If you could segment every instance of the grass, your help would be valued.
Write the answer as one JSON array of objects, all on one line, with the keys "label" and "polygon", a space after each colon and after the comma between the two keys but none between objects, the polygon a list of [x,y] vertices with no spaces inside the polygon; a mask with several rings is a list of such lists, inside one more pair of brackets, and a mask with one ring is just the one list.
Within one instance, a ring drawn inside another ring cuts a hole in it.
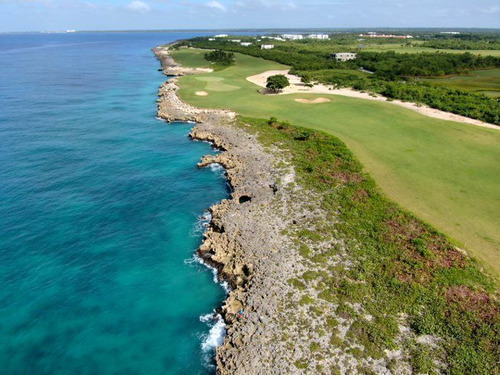
[{"label": "grass", "polygon": [[500,69],[491,69],[487,70],[470,71],[467,75],[456,75],[448,77],[425,79],[424,81],[437,85],[443,86],[456,89],[462,89],[495,97],[500,97]]},{"label": "grass", "polygon": [[[288,281],[300,292],[308,291],[298,303],[312,307],[323,305],[321,300],[336,304],[336,315],[351,322],[345,339],[338,337],[337,319],[327,314],[321,327],[330,335],[331,347],[345,349],[357,358],[385,358],[384,349],[404,348],[410,352],[409,360],[414,373],[435,373],[434,359],[443,361],[448,365],[444,374],[495,374],[499,370],[497,361],[500,309],[498,302],[489,292],[494,289],[488,278],[478,270],[476,263],[455,250],[446,237],[399,207],[380,194],[373,180],[362,171],[362,166],[339,139],[323,132],[310,131],[274,119],[268,121],[243,117],[245,128],[256,133],[263,145],[278,145],[291,153],[290,162],[294,165],[298,183],[315,196],[326,214],[339,219],[322,223],[322,231],[336,233],[336,238],[346,242],[350,266],[319,272],[311,269],[324,269],[325,265],[304,257],[310,270],[303,274],[302,281],[294,279]],[[418,335],[433,335],[441,338],[436,349],[418,344],[409,337],[407,344],[398,342],[400,335],[398,324],[403,313],[412,332]],[[299,230],[294,234],[299,238],[307,238],[308,243],[316,243],[315,250],[327,254],[332,250],[322,245],[320,240]],[[311,297],[311,287],[319,293],[317,300]],[[353,303],[358,303],[364,314],[353,308]],[[314,352],[321,350],[317,344],[309,348]],[[362,345],[362,349],[353,348],[353,344]],[[370,314],[371,319],[365,319],[364,312]],[[300,369],[305,362],[296,363]]]},{"label": "grass", "polygon": [[196,68],[209,68],[211,64],[210,62],[204,59],[204,56],[207,51],[198,49],[180,49],[175,51],[175,61],[180,64],[184,66]]},{"label": "grass", "polygon": [[[477,258],[496,276],[500,276],[500,203],[500,174],[498,168],[500,157],[500,131],[429,118],[409,110],[386,103],[336,96],[332,96],[332,102],[315,105],[306,105],[295,102],[296,98],[314,98],[320,95],[296,95],[264,96],[258,93],[258,87],[247,81],[246,77],[269,70],[282,70],[288,67],[273,62],[236,54],[236,64],[222,71],[196,76],[182,77],[179,82],[181,88],[179,92],[182,99],[199,107],[232,109],[245,116],[264,118],[275,116],[295,124],[327,132],[341,138],[357,156],[389,197],[450,236]],[[210,95],[202,97],[196,95],[195,91],[206,91]],[[182,54],[200,54],[195,50],[183,50]],[[179,58],[179,51],[172,54],[175,59]]]},{"label": "grass", "polygon": [[363,51],[378,52],[390,51],[394,51],[398,53],[423,53],[421,52],[432,53],[440,52],[449,53],[463,53],[467,52],[478,55],[487,56],[493,56],[500,57],[500,50],[471,50],[463,51],[465,50],[442,49],[437,49],[417,46],[419,44],[414,42],[412,46],[407,46],[403,44],[382,43],[380,44],[367,44]]},{"label": "grass", "polygon": [[214,71],[218,71],[226,69],[229,66],[213,62],[207,61],[204,57],[208,50],[196,49],[189,49],[181,48],[175,51],[175,60],[179,63],[184,66],[195,68],[210,68],[214,70]]}]

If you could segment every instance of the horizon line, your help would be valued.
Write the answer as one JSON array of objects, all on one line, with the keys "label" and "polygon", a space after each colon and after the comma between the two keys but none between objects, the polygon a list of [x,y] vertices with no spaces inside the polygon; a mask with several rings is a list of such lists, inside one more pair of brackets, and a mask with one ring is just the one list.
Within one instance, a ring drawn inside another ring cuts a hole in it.
[{"label": "horizon line", "polygon": [[254,31],[263,30],[267,31],[278,30],[293,30],[297,31],[304,30],[304,31],[311,30],[330,31],[345,30],[417,30],[473,30],[496,31],[500,31],[500,27],[443,27],[439,26],[417,27],[374,26],[356,27],[297,27],[259,27],[237,28],[183,28],[161,29],[90,29],[86,30],[66,29],[42,30],[12,31],[0,31],[0,34],[15,34],[38,33],[66,33],[117,32],[170,32],[217,31]]}]

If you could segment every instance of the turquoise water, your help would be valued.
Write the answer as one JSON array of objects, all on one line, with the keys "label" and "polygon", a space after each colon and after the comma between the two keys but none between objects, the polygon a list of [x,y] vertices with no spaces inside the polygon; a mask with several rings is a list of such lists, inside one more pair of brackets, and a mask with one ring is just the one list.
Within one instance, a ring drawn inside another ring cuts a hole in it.
[{"label": "turquoise water", "polygon": [[200,316],[211,313],[224,299],[224,290],[214,282],[212,272],[193,260],[193,253],[201,242],[200,216],[212,204],[227,196],[227,187],[221,171],[195,168],[202,154],[213,152],[208,144],[188,141],[189,124],[167,124],[155,119],[157,89],[164,79],[149,48],[193,34],[153,33],[104,33],[62,35],[0,35],[0,374],[203,374],[212,372],[212,347],[208,338],[211,323],[200,321]]}]

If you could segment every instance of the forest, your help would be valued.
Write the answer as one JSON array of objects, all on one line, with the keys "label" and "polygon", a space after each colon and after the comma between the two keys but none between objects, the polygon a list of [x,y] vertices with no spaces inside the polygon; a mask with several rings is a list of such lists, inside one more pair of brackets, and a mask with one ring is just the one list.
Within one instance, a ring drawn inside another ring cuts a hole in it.
[{"label": "forest", "polygon": [[475,34],[462,34],[450,35],[436,34],[429,40],[420,45],[426,47],[440,49],[467,50],[500,50],[500,37],[497,33]]}]

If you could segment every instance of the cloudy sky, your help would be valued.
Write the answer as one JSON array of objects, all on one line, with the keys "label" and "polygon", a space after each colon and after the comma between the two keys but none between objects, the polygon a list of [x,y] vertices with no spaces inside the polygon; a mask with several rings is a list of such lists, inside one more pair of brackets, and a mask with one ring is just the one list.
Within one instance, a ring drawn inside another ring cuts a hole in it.
[{"label": "cloudy sky", "polygon": [[283,28],[320,27],[325,28],[360,27],[479,27],[500,28],[500,0],[304,0],[0,0],[0,32],[9,31],[33,31],[73,29],[86,30],[201,28]]}]

